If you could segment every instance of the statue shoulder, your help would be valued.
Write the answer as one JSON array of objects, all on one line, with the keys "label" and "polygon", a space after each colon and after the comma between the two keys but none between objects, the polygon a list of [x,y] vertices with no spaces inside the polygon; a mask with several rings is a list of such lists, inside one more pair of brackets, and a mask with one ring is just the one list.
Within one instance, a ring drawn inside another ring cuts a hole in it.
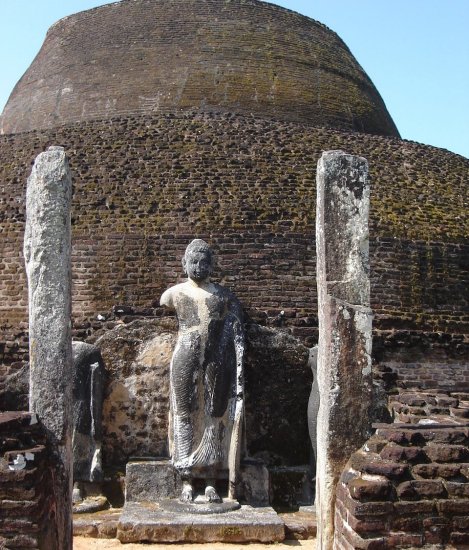
[{"label": "statue shoulder", "polygon": [[170,307],[174,307],[174,301],[177,296],[182,292],[183,292],[186,285],[186,283],[180,283],[169,288],[163,293],[160,299],[160,305]]}]

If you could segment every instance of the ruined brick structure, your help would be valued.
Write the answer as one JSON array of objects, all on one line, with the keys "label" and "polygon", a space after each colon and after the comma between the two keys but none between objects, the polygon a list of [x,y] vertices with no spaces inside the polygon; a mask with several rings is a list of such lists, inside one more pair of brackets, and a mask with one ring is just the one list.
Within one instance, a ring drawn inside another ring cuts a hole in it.
[{"label": "ruined brick structure", "polygon": [[335,546],[336,550],[400,548],[466,548],[469,541],[469,463],[469,393],[425,392],[403,392],[390,403],[395,415],[395,423],[375,425],[375,433],[361,450],[353,454],[343,473],[337,488]]},{"label": "ruined brick structure", "polygon": [[[446,150],[402,140],[376,89],[340,38],[325,26],[293,12],[258,0],[124,0],[65,18],[52,26],[36,59],[14,89],[0,121],[0,409],[25,409],[27,386],[27,292],[22,253],[26,180],[36,155],[52,144],[66,147],[73,178],[73,328],[76,337],[93,341],[130,321],[157,323],[163,312],[158,305],[161,292],[181,279],[180,259],[189,240],[197,236],[210,242],[218,259],[213,278],[235,291],[252,321],[286,329],[308,347],[317,342],[316,266],[314,232],[316,166],[323,150],[341,149],[369,160],[371,184],[370,251],[371,306],[374,312],[373,353],[382,386],[395,392],[415,388],[440,391],[427,398],[436,405],[467,401],[467,396],[444,395],[440,392],[469,391],[468,347],[468,219],[464,209],[468,182],[469,160]],[[370,444],[373,460],[390,462],[378,454],[396,443],[404,449],[376,490],[344,476],[338,491],[338,547],[349,548],[352,543],[372,548],[373,538],[390,546],[467,541],[467,469],[467,424],[450,409],[453,427],[437,430],[418,425],[378,432]],[[307,348],[284,354],[264,347],[264,339],[253,331],[247,372],[250,451],[278,455],[279,467],[304,465],[308,460],[306,422],[291,420],[306,410],[310,379]],[[114,465],[140,449],[145,410],[131,411],[142,395],[129,400],[119,386],[114,394],[108,387],[104,453]],[[108,348],[120,353],[107,368],[110,380],[120,364],[123,378],[130,378],[126,361],[141,337]],[[465,450],[446,460],[435,460],[426,447],[440,445],[441,437]],[[154,432],[166,434],[166,403],[161,402]],[[393,408],[398,422],[412,422],[404,403]],[[399,507],[421,523],[398,522]],[[419,459],[405,460],[407,448],[419,448]],[[150,452],[162,452],[164,437],[159,437]],[[119,444],[135,437],[137,442],[131,450]],[[354,463],[358,477],[369,472],[359,468],[366,462]],[[280,381],[286,390],[274,403]],[[457,477],[444,477],[448,463]],[[154,364],[149,362],[147,374],[154,377]],[[273,370],[269,353],[279,359]],[[113,423],[122,431],[116,438]],[[119,406],[125,400],[130,412]]]},{"label": "ruined brick structure", "polygon": [[57,535],[56,502],[54,495],[57,489],[56,474],[59,463],[56,452],[47,431],[33,413],[0,413],[0,548],[35,548],[59,550]]}]

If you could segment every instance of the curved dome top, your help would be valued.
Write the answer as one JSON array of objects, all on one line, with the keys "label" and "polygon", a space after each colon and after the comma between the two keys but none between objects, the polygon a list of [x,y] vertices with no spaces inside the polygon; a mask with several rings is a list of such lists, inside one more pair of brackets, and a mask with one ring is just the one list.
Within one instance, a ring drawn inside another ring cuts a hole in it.
[{"label": "curved dome top", "polygon": [[124,0],[64,18],[52,26],[38,55],[14,89],[1,117],[1,133],[12,133],[50,127],[65,123],[132,113],[189,109],[246,113],[286,120],[301,121],[309,124],[398,137],[398,132],[377,90],[341,39],[324,25],[286,9],[256,0]]}]

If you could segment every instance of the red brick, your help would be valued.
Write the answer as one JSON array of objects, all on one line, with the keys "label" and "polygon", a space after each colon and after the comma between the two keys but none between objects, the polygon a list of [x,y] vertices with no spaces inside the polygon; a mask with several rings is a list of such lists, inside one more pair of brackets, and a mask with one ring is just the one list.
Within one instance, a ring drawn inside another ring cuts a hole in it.
[{"label": "red brick", "polygon": [[469,432],[469,428],[449,428],[447,429],[435,430],[434,437],[432,438],[435,443],[460,444],[467,445],[469,438],[468,439]]},{"label": "red brick", "polygon": [[416,465],[412,467],[412,471],[416,476],[426,478],[436,478],[440,477],[445,479],[449,479],[461,476],[461,464],[444,464],[433,463],[429,464],[422,464]]},{"label": "red brick", "polygon": [[451,497],[465,498],[469,498],[469,483],[465,483],[451,482],[447,481],[445,484],[448,494]]},{"label": "red brick", "polygon": [[[18,549],[25,550],[30,549],[34,549],[38,548],[38,541],[36,537],[23,534],[19,533],[9,533],[7,538],[3,538],[0,534],[0,548],[4,548],[9,550]],[[2,544],[3,540],[5,545],[4,547]]]},{"label": "red brick", "polygon": [[405,462],[416,463],[424,459],[425,455],[419,447],[404,447],[393,443],[390,443],[381,451],[380,455],[384,460],[388,460],[394,462]]},{"label": "red brick", "polygon": [[401,515],[414,514],[432,514],[434,511],[435,505],[433,501],[418,501],[412,502],[400,501],[394,503],[394,507],[397,513]]},{"label": "red brick", "polygon": [[38,515],[38,503],[35,501],[24,501],[6,500],[2,500],[0,503],[0,518],[18,518]]},{"label": "red brick", "polygon": [[425,544],[439,545],[444,543],[447,539],[448,534],[444,528],[439,527],[435,527],[428,530],[424,531],[423,535]]},{"label": "red brick", "polygon": [[454,516],[452,519],[452,524],[455,531],[461,531],[465,530],[469,531],[469,515],[465,515],[467,516]]},{"label": "red brick", "polygon": [[343,529],[341,532],[342,535],[353,548],[359,550],[383,550],[385,547],[385,541],[384,537],[363,538],[357,533],[350,529]]},{"label": "red brick", "polygon": [[432,444],[425,447],[425,452],[432,462],[439,462],[443,463],[462,462],[469,459],[469,451],[466,447],[459,445],[442,445]]},{"label": "red brick", "polygon": [[389,441],[397,444],[407,446],[405,445],[417,444],[421,442],[422,438],[419,432],[414,430],[407,431],[403,429],[390,429],[388,430],[379,430],[378,432],[385,437]]},{"label": "red brick", "polygon": [[413,481],[402,482],[397,488],[397,494],[400,499],[407,500],[435,498],[446,496],[446,490],[441,481],[435,480],[411,480]]},{"label": "red brick", "polygon": [[441,500],[437,502],[437,508],[440,513],[447,514],[447,513],[454,514],[469,514],[469,499],[459,499],[455,500]]},{"label": "red brick", "polygon": [[392,531],[416,532],[420,532],[422,529],[422,518],[418,515],[403,516],[393,515],[391,518]]},{"label": "red brick", "polygon": [[358,519],[353,516],[349,514],[347,518],[347,522],[354,531],[358,534],[365,537],[369,538],[371,533],[376,536],[385,534],[387,530],[387,519],[375,519],[371,518],[363,519]]},{"label": "red brick", "polygon": [[426,405],[428,400],[427,396],[423,395],[420,395],[416,393],[411,393],[407,394],[403,393],[404,394],[400,394],[398,398],[401,403],[412,406],[422,407]]},{"label": "red brick", "polygon": [[373,480],[366,480],[362,478],[358,478],[350,481],[348,485],[351,497],[362,502],[377,501],[385,501],[390,499],[393,487],[391,483],[387,480],[381,480],[377,481]]},{"label": "red brick", "polygon": [[407,465],[398,463],[379,460],[366,463],[362,467],[362,471],[369,474],[376,475],[382,475],[390,479],[396,480],[400,479],[408,474],[409,469]]},{"label": "red brick", "polygon": [[422,534],[400,533],[390,533],[386,538],[386,542],[388,547],[392,548],[396,547],[401,548],[411,547],[416,548],[423,546],[424,542],[423,536]]},{"label": "red brick", "polygon": [[353,499],[348,493],[347,489],[346,492],[341,496],[342,504],[349,513],[359,519],[372,519],[368,516],[382,516],[393,512],[393,504],[390,502],[370,502],[364,503]]},{"label": "red brick", "polygon": [[442,516],[430,516],[432,517],[427,517],[423,519],[423,526],[427,529],[429,529],[433,527],[448,527],[450,524],[450,519],[446,517]]}]

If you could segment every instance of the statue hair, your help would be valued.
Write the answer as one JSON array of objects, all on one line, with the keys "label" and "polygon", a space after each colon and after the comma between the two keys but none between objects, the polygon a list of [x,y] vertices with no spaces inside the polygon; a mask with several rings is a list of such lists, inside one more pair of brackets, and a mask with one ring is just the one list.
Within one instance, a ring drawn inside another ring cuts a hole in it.
[{"label": "statue hair", "polygon": [[209,254],[211,264],[213,265],[214,261],[213,257],[213,253],[210,247],[207,242],[201,239],[193,239],[186,248],[184,255],[182,259],[182,265],[185,273],[186,271],[185,267],[186,257],[193,252],[205,252]]}]

